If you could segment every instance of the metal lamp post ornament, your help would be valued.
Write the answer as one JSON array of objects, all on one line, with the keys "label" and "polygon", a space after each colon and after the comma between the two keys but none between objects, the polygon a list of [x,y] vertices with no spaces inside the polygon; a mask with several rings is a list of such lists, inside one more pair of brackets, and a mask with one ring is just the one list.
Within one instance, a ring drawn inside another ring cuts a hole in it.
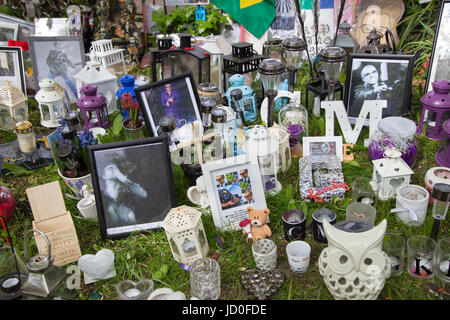
[{"label": "metal lamp post ornament", "polygon": [[263,119],[263,121],[266,121],[266,127],[270,127],[274,124],[275,106],[275,98],[278,94],[277,89],[281,81],[281,76],[284,71],[284,67],[283,63],[279,60],[275,59],[266,59],[261,62],[259,66],[258,71],[261,76],[261,79],[265,93],[269,100],[269,104],[268,108],[267,119]]},{"label": "metal lamp post ornament", "polygon": [[331,101],[335,100],[335,89],[336,85],[339,81],[339,78],[342,67],[347,54],[343,48],[337,47],[327,47],[320,52],[319,57],[322,63],[323,70],[325,74],[325,78],[328,83],[328,100]]},{"label": "metal lamp post ornament", "polygon": [[307,45],[304,41],[299,38],[287,38],[282,43],[283,48],[282,51],[282,59],[286,66],[289,72],[289,91],[294,93],[295,80],[295,76],[298,69],[302,61],[303,51],[306,49]]}]

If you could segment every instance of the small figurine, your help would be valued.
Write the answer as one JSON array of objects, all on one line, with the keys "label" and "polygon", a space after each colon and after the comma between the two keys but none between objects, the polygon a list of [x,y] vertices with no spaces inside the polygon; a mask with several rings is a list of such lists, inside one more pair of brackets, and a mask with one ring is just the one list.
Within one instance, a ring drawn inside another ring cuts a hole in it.
[{"label": "small figurine", "polygon": [[250,227],[251,233],[245,230],[248,229],[248,225],[243,224],[244,229],[242,230],[243,234],[247,235],[246,243],[250,243],[256,242],[260,239],[264,239],[271,236],[272,233],[269,227],[266,223],[266,219],[270,212],[270,210],[266,208],[262,210],[257,210],[251,207],[247,207],[247,212],[249,216],[250,223]]},{"label": "small figurine", "polygon": [[209,206],[209,201],[203,176],[201,176],[197,178],[196,182],[196,186],[193,186],[188,189],[187,194],[189,200],[193,203],[199,206],[204,209],[208,208]]}]

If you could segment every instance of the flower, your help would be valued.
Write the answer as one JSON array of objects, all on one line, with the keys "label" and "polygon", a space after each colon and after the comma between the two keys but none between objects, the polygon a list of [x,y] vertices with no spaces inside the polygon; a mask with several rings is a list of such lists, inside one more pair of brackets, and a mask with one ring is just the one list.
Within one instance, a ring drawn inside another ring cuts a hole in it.
[{"label": "flower", "polygon": [[121,98],[121,102],[122,108],[128,111],[130,115],[130,119],[135,123],[137,123],[140,110],[139,104],[136,102],[129,92],[127,92],[122,94]]},{"label": "flower", "polygon": [[96,142],[92,132],[87,129],[84,129],[78,137],[81,143],[81,147],[84,148],[88,146],[88,145],[92,145]]},{"label": "flower", "polygon": [[298,124],[291,124],[293,125],[288,125],[287,128],[288,130],[290,135],[289,140],[290,147],[294,147],[298,142],[299,135],[304,131],[302,125]]}]

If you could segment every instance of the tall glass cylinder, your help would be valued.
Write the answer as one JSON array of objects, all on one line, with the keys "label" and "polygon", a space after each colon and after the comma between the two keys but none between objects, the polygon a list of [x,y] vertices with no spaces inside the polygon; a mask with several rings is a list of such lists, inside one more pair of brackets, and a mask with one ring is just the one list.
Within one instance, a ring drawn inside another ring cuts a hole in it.
[{"label": "tall glass cylinder", "polygon": [[388,256],[390,260],[391,268],[391,272],[390,277],[394,277],[400,275],[403,271],[404,266],[405,248],[405,244],[406,242],[404,238],[401,234],[391,233],[386,233],[383,242],[382,246],[383,250]]}]

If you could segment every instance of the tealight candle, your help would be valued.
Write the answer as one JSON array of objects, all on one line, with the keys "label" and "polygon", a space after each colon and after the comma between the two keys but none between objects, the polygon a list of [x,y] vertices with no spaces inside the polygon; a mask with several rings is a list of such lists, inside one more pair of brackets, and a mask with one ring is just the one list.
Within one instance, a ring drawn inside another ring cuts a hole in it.
[{"label": "tealight candle", "polygon": [[128,290],[124,293],[127,297],[132,298],[139,296],[141,292],[137,289],[133,288]]},{"label": "tealight candle", "polygon": [[448,261],[442,261],[439,263],[439,267],[440,271],[447,275],[448,276],[450,276],[450,260]]}]

